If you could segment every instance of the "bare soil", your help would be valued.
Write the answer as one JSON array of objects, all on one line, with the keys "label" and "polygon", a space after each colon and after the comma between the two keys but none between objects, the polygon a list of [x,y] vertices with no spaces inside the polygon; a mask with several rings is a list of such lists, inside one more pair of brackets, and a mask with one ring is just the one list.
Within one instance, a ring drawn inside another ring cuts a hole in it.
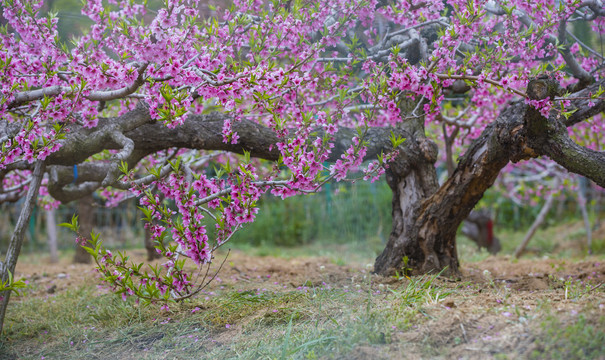
[{"label": "bare soil", "polygon": [[[304,257],[288,259],[268,256],[251,256],[239,251],[232,251],[219,272],[216,281],[210,285],[210,290],[227,284],[248,283],[251,289],[260,285],[287,284],[293,287],[315,285],[325,282],[335,285],[354,282],[363,266],[340,266],[323,257]],[[605,261],[589,258],[576,262],[557,259],[523,259],[516,261],[511,261],[510,257],[491,257],[483,261],[462,265],[462,277],[460,281],[483,285],[491,280],[496,284],[502,284],[513,290],[534,293],[560,286],[560,279],[571,279],[591,282],[595,284],[605,283]],[[24,277],[31,283],[43,285],[38,291],[53,288],[58,291],[97,280],[94,264],[73,264],[69,258],[63,258],[57,263],[50,263],[47,258],[26,258],[18,263],[16,271],[16,278]],[[134,262],[143,262],[145,253],[141,250],[128,252]],[[392,278],[375,277],[375,282],[388,284],[396,281]],[[223,258],[218,256],[212,269],[218,269]],[[163,263],[160,259],[150,264]],[[486,270],[490,275],[486,277]]]},{"label": "bare soil", "polygon": [[[281,287],[285,284],[291,287],[318,285],[325,281],[335,285],[348,282],[358,274],[361,267],[339,266],[332,263],[328,258],[316,257],[287,259],[267,256],[249,256],[240,251],[232,251],[223,264],[224,256],[218,255],[212,268],[211,274],[220,267],[220,271],[215,279],[206,290],[211,291],[228,285],[233,286],[238,283],[238,288],[253,289],[260,286],[270,289]],[[60,291],[94,281],[102,285],[98,278],[94,263],[88,264],[73,264],[69,258],[63,258],[57,263],[51,264],[47,258],[26,258],[18,263],[15,274],[15,278],[24,278],[31,284],[37,284],[38,291],[30,294],[44,296],[49,290],[53,292]],[[127,252],[133,262],[145,262],[145,253],[141,250]],[[160,264],[164,261],[160,259],[149,263],[153,265]]]}]

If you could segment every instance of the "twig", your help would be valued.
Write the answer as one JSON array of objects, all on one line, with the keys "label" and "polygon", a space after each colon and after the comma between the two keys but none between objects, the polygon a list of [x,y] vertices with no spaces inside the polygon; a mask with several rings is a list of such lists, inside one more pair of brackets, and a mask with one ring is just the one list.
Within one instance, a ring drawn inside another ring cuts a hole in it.
[{"label": "twig", "polygon": [[[479,76],[465,75],[447,74],[437,73],[436,76],[441,79],[469,80],[474,81],[479,81]],[[498,87],[505,88],[502,84],[497,81],[488,78],[484,78],[483,81]],[[504,90],[510,91],[525,98],[528,96],[524,92],[511,88],[507,88]]]}]

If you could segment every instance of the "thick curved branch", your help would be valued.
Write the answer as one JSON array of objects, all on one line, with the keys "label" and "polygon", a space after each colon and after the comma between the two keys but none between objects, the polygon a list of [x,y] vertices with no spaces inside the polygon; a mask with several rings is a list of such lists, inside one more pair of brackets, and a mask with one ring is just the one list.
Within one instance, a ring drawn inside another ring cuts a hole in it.
[{"label": "thick curved branch", "polygon": [[116,132],[111,133],[111,139],[118,143],[122,148],[122,150],[112,156],[110,165],[110,168],[102,182],[102,186],[108,186],[116,182],[120,174],[119,166],[122,161],[126,161],[132,154],[134,150],[134,142],[129,138],[125,136],[121,133],[116,131]]},{"label": "thick curved branch", "polygon": [[153,121],[150,116],[146,103],[140,102],[135,109],[115,118],[101,118],[97,127],[91,129],[83,127],[77,124],[72,124],[67,127],[67,133],[65,138],[60,141],[62,147],[56,152],[50,155],[47,159],[47,164],[52,165],[65,165],[69,166],[81,163],[89,157],[106,149],[124,149],[123,144],[116,142],[114,138],[116,133],[125,133]]},{"label": "thick curved branch", "polygon": [[74,166],[63,166],[57,165],[48,167],[49,175],[49,180],[47,186],[48,190],[52,197],[64,203],[72,201],[88,195],[93,192],[101,186],[101,181],[106,177],[109,170],[109,163],[85,163],[80,165],[74,165],[78,167],[77,171],[78,175],[76,180],[75,175]]},{"label": "thick curved branch", "polygon": [[[73,185],[73,165],[80,163],[92,155],[107,149],[125,149],[124,143],[120,144],[112,134],[119,129],[125,138],[132,140],[134,149],[123,152],[123,157],[130,152],[126,160],[131,168],[147,155],[171,148],[183,148],[232,152],[243,154],[245,150],[255,157],[276,161],[280,154],[275,145],[282,140],[269,128],[249,120],[235,121],[232,129],[240,135],[240,143],[232,144],[223,142],[222,131],[223,124],[228,115],[217,113],[205,115],[191,115],[183,125],[172,130],[159,123],[153,123],[145,106],[139,105],[136,109],[117,118],[103,119],[97,129],[74,128],[68,134],[65,145],[46,160],[49,165],[66,165],[56,168],[58,172],[50,189],[53,196],[60,200],[73,199],[85,189],[92,192],[92,184],[77,188],[86,182],[102,184],[110,169],[110,163],[92,164],[86,163],[78,166],[79,177]],[[598,174],[589,174],[591,169],[572,164],[574,155],[584,157],[592,167],[603,161],[601,153],[584,149],[567,138],[556,138],[550,140],[552,144],[560,142],[560,150],[553,145],[548,148],[538,148],[536,141],[516,140],[499,147],[506,150],[502,154],[510,154],[506,162],[544,155],[555,156],[555,152],[573,154],[559,157],[559,161],[570,160],[561,164],[572,171],[576,171],[602,183]],[[401,174],[414,167],[418,161],[431,161],[434,157],[429,145],[416,139],[414,130],[401,129],[396,132],[408,140],[403,144],[397,161],[392,165],[392,170]],[[605,85],[605,79],[575,94],[578,98],[572,100],[572,107],[579,109],[563,124],[570,126],[605,110],[605,101],[595,98],[593,107],[587,107],[590,92],[596,93],[599,87]],[[367,159],[374,158],[382,152],[390,150],[390,128],[369,128],[365,138],[368,143]],[[341,128],[333,140],[335,145],[328,160],[335,161],[352,145],[351,139],[358,134],[355,129]],[[521,103],[515,103],[503,112],[500,118],[520,122],[520,128],[514,128],[515,134],[524,129],[523,120],[528,107]],[[318,131],[316,136],[323,136],[322,132]],[[121,187],[114,181],[112,186]],[[505,131],[513,131],[512,127]]]},{"label": "thick curved branch", "polygon": [[[529,107],[524,116],[524,122],[527,132],[528,146],[535,150],[538,155],[545,155],[570,171],[587,177],[602,187],[605,187],[605,153],[592,150],[576,144],[570,137],[566,125],[558,120],[557,116],[543,117],[538,110]],[[555,97],[559,85],[554,78],[542,77],[529,82],[527,92],[531,99],[538,100]]]},{"label": "thick curved branch", "polygon": [[[78,164],[95,154],[107,149],[123,149],[116,155],[116,159],[127,161],[130,167],[134,167],[138,161],[150,154],[172,148],[182,148],[225,151],[243,154],[245,150],[255,157],[274,161],[279,159],[280,154],[275,145],[282,140],[269,128],[249,120],[233,122],[232,129],[239,134],[240,140],[238,144],[223,143],[222,128],[227,115],[218,113],[203,115],[193,115],[181,126],[171,129],[159,123],[148,123],[144,108],[139,107],[117,119],[107,119],[94,130],[82,128],[74,129],[68,135],[65,145],[47,159],[48,165],[62,165],[52,167],[57,174],[50,177],[49,191],[51,195],[61,201],[71,201],[87,191],[94,191],[93,184],[123,188],[116,180],[117,175],[108,181],[108,176],[114,171],[112,162],[95,162],[78,165],[78,178],[74,179],[73,165]],[[364,139],[368,144],[367,158],[374,158],[392,147],[389,138],[391,129],[373,128],[368,130]],[[355,129],[341,128],[334,137],[334,145],[328,161],[336,161],[352,144],[352,138],[358,135]],[[119,124],[122,119],[132,122],[144,124],[129,131],[118,132]],[[414,141],[405,141],[406,146],[412,148]],[[318,131],[318,136],[322,136],[324,132]],[[128,119],[129,115],[139,120]],[[409,155],[419,152],[409,151]]]},{"label": "thick curved branch", "polygon": [[547,156],[571,172],[580,174],[590,179],[600,186],[605,188],[605,152],[599,152],[581,146],[575,143],[569,136],[565,127],[560,126],[555,136],[554,136],[539,149],[541,153]]}]

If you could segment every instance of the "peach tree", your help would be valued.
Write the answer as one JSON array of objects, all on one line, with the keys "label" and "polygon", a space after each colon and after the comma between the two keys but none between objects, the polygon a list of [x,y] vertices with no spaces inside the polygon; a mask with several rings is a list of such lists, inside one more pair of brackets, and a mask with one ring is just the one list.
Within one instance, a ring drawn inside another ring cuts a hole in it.
[{"label": "peach tree", "polygon": [[[446,270],[451,276],[460,273],[455,238],[458,227],[507,165],[537,158],[557,163],[568,171],[586,176],[600,186],[605,186],[605,158],[598,134],[603,133],[603,53],[596,45],[605,30],[605,8],[600,0],[575,1],[385,0],[236,0],[229,6],[208,7],[195,0],[166,0],[158,4],[146,1],[84,0],[82,12],[92,23],[82,36],[63,42],[57,34],[58,15],[42,11],[43,1],[3,0],[0,39],[0,201],[25,200],[0,271],[5,282],[15,267],[27,221],[36,202],[53,207],[99,191],[110,205],[136,196],[159,252],[166,258],[162,266],[149,268],[104,248],[98,234],[79,234],[78,238],[94,256],[103,278],[125,297],[133,295],[148,303],[175,301],[196,295],[213,277],[208,271],[215,250],[256,218],[258,200],[267,193],[282,198],[316,192],[329,181],[347,181],[353,171],[362,173],[363,180],[374,181],[384,174],[393,194],[393,229],[384,250],[375,261],[374,271],[387,276],[404,267],[415,274]],[[435,166],[440,145],[444,149],[450,176],[440,185]],[[583,41],[573,32],[579,23],[592,29]],[[4,316],[10,293],[5,291],[0,319]],[[207,226],[214,226],[216,236],[208,237]],[[186,259],[202,276],[190,273]],[[68,227],[78,230],[76,217]]]}]

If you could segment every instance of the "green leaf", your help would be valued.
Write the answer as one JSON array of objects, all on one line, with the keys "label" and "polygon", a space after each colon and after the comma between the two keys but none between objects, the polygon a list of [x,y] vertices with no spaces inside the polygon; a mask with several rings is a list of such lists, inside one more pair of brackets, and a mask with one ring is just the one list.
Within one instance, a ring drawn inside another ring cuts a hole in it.
[{"label": "green leaf", "polygon": [[72,217],[71,223],[62,223],[58,225],[60,226],[65,227],[75,232],[77,232],[79,227],[78,220],[78,216],[74,214]]},{"label": "green leaf", "polygon": [[125,161],[121,161],[120,166],[119,164],[119,169],[123,174],[127,175],[128,173],[128,163]]},{"label": "green leaf", "polygon": [[93,256],[95,256],[96,252],[95,253],[95,249],[92,248],[87,246],[81,246],[81,248],[85,250],[87,252]]},{"label": "green leaf", "polygon": [[396,136],[392,130],[391,133],[390,138],[393,148],[396,148],[405,142],[406,139],[400,136],[397,135]]}]

